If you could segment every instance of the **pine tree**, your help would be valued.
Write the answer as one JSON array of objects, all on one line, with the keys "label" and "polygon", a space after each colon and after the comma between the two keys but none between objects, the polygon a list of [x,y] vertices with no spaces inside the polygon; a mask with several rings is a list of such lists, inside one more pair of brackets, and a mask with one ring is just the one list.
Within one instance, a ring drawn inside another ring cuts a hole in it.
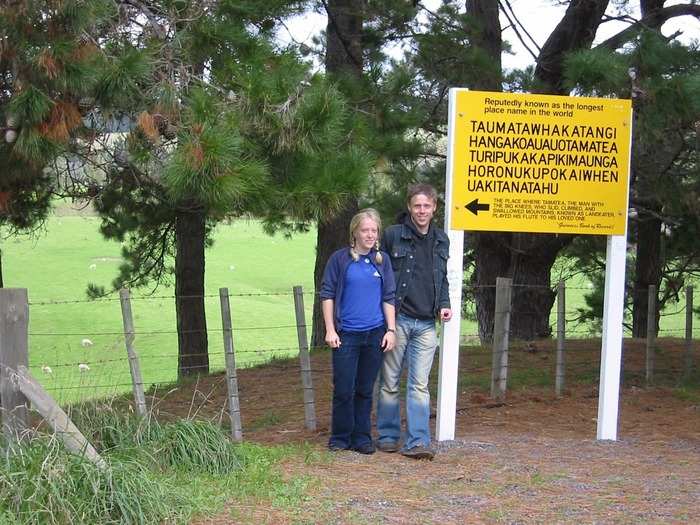
[{"label": "pine tree", "polygon": [[[428,28],[416,32],[416,49],[409,58],[416,68],[416,85],[427,94],[435,109],[423,129],[438,134],[443,133],[446,113],[445,95],[448,87],[459,86],[500,91],[504,88],[551,94],[569,94],[565,73],[565,59],[573,53],[592,48],[594,38],[609,6],[608,0],[571,0],[564,15],[537,54],[537,68],[503,75],[494,67],[506,46],[502,40],[492,2],[484,0],[470,0],[465,3],[466,13],[459,2],[445,2],[437,12],[430,14]],[[493,326],[494,284],[497,276],[511,277],[518,287],[514,288],[510,336],[522,339],[550,336],[549,315],[555,296],[551,284],[552,268],[561,250],[571,243],[574,237],[566,235],[504,233],[480,233],[470,238],[467,246],[474,249],[468,255],[474,258],[473,286],[480,337],[485,341],[491,338]],[[643,18],[596,47],[615,50],[634,40],[642,28],[649,24],[659,24],[676,16],[700,14],[700,7],[694,4],[683,4],[666,7],[664,1],[644,2],[650,9]],[[624,10],[629,2],[616,2],[613,8]],[[498,3],[502,10],[508,8],[506,3]]]},{"label": "pine tree", "polygon": [[[317,3],[327,19],[323,54],[326,74],[337,84],[339,90],[353,107],[355,125],[347,140],[357,148],[370,152],[375,162],[365,172],[366,183],[364,189],[348,195],[342,206],[336,213],[320,216],[317,225],[317,246],[314,276],[316,290],[320,289],[323,271],[329,256],[337,249],[347,245],[348,226],[351,218],[359,208],[369,205],[392,211],[405,206],[400,197],[404,192],[388,191],[391,178],[397,186],[399,178],[405,183],[413,180],[413,164],[417,163],[424,149],[422,142],[408,132],[418,126],[419,113],[402,104],[406,100],[411,81],[410,72],[390,60],[386,54],[386,46],[403,38],[416,14],[416,5],[399,0],[370,0],[358,2],[345,0],[323,0]],[[325,332],[319,299],[316,295],[313,312],[312,346],[323,346]]]},{"label": "pine tree", "polygon": [[[92,109],[97,78],[103,64],[101,52],[95,44],[95,37],[113,12],[110,2],[66,0],[60,2],[38,2],[30,1],[4,2],[0,9],[0,127],[3,131],[0,143],[0,193],[4,201],[0,211],[0,226],[6,226],[10,235],[32,231],[44,220],[49,210],[52,196],[58,189],[60,182],[48,167],[73,148],[76,140],[89,133],[84,123],[84,116]],[[2,271],[0,265],[0,286],[2,286]]]},{"label": "pine tree", "polygon": [[[635,118],[633,129],[632,169],[630,206],[636,211],[631,219],[630,236],[636,248],[633,268],[630,273],[632,304],[631,327],[634,337],[646,337],[648,322],[658,332],[659,315],[654,319],[647,319],[649,286],[656,286],[657,292],[658,313],[670,301],[676,300],[688,277],[700,271],[700,260],[692,238],[697,233],[700,223],[696,202],[700,178],[697,161],[696,123],[700,118],[700,49],[695,45],[685,46],[662,36],[657,29],[648,28],[624,50],[617,53],[605,48],[576,54],[566,59],[567,83],[585,93],[628,97],[634,100]],[[600,307],[603,290],[596,290],[590,297],[591,306]]]},{"label": "pine tree", "polygon": [[[218,220],[243,215],[262,217],[270,230],[281,227],[290,231],[337,211],[346,196],[360,191],[372,161],[365,151],[348,143],[346,136],[353,128],[351,112],[338,92],[321,78],[312,76],[294,53],[275,48],[273,41],[274,18],[295,9],[295,2],[221,2],[209,7],[197,2],[157,3],[124,6],[122,28],[111,35],[106,48],[114,51],[110,75],[105,75],[102,92],[106,107],[120,107],[130,130],[119,139],[104,140],[105,173],[95,205],[102,218],[102,234],[123,243],[124,263],[113,287],[157,284],[175,276],[180,376],[208,372],[207,334],[204,307],[205,248],[211,244],[209,233]],[[148,20],[147,26],[134,33],[135,21]],[[102,118],[117,119],[115,113]]]}]

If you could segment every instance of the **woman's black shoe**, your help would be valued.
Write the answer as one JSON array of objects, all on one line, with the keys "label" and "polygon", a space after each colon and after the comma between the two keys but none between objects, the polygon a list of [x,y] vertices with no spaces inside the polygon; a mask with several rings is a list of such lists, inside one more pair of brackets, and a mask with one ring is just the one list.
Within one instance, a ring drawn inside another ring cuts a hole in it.
[{"label": "woman's black shoe", "polygon": [[366,455],[374,454],[376,450],[374,445],[370,442],[359,446],[354,448],[355,451],[361,454],[368,454]]}]

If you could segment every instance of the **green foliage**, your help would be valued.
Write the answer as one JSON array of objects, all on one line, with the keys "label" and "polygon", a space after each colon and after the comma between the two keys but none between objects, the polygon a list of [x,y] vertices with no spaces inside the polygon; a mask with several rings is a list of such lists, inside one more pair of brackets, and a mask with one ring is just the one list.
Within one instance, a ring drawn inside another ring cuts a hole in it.
[{"label": "green foliage", "polygon": [[273,114],[274,126],[280,130],[274,137],[274,143],[277,154],[292,152],[310,156],[327,154],[332,149],[344,148],[350,140],[348,125],[351,118],[348,104],[338,90],[333,85],[327,85],[316,79],[313,84],[295,97]]},{"label": "green foliage", "polygon": [[579,51],[569,54],[564,61],[565,67],[565,86],[571,90],[575,89],[585,96],[613,96],[624,97],[628,92],[629,77],[628,73],[629,63],[624,56],[611,52],[605,48]]},{"label": "green foliage", "polygon": [[270,448],[252,443],[243,443],[236,448],[243,459],[243,468],[237,473],[235,486],[239,497],[247,497],[271,499],[274,505],[281,507],[299,505],[306,497],[306,488],[309,484],[309,480],[301,479],[295,479],[292,483],[286,482],[278,469],[274,468],[277,463],[286,456],[299,453],[299,450],[289,446]]},{"label": "green foliage", "polygon": [[162,427],[157,433],[158,437],[152,443],[154,456],[163,467],[190,472],[205,473],[216,475],[222,475],[230,473],[240,468],[241,464],[236,448],[225,434],[222,429],[207,422],[188,420],[181,420]]},{"label": "green foliage", "polygon": [[100,195],[95,202],[95,208],[102,218],[100,231],[106,238],[121,242],[123,262],[119,269],[119,273],[113,282],[113,289],[119,289],[127,283],[134,287],[143,286],[154,280],[158,283],[167,282],[168,274],[167,263],[174,254],[174,232],[175,210],[168,200],[157,180],[139,177],[138,171],[132,168],[122,170],[116,169],[108,174]]},{"label": "green foliage", "polygon": [[364,149],[349,147],[323,158],[302,156],[295,158],[293,162],[283,167],[281,183],[272,193],[268,194],[268,198],[274,205],[267,208],[265,216],[267,227],[274,229],[273,224],[289,218],[310,222],[320,220],[336,213],[349,197],[360,194],[366,188],[367,174],[371,168],[373,159]]},{"label": "green foliage", "polygon": [[498,67],[484,51],[479,47],[471,45],[471,34],[480,30],[473,19],[467,15],[460,13],[457,6],[446,4],[441,7],[438,12],[440,16],[434,19],[428,31],[418,39],[419,48],[417,54],[414,58],[416,64],[425,74],[427,79],[438,81],[440,86],[462,86],[469,85],[470,79],[476,82],[482,77],[489,76],[500,78],[502,74]]},{"label": "green foliage", "polygon": [[25,128],[20,132],[17,140],[14,146],[13,154],[20,154],[26,161],[29,164],[37,167],[42,165],[50,159],[54,158],[59,154],[60,150],[55,143],[49,140],[35,129],[29,128]]},{"label": "green foliage", "polygon": [[51,206],[53,182],[47,174],[38,173],[13,157],[5,157],[6,150],[0,145],[0,163],[4,162],[6,170],[0,182],[0,191],[10,191],[10,197],[7,211],[0,218],[0,224],[7,223],[12,232],[28,232],[42,224]]},{"label": "green foliage", "polygon": [[0,189],[10,192],[10,211],[0,215],[0,225],[9,224],[11,233],[29,231],[41,224],[49,208],[49,194],[58,191],[61,182],[46,168],[61,155],[66,154],[78,144],[77,138],[85,138],[87,133],[82,119],[92,106],[92,92],[102,64],[102,54],[94,43],[104,26],[116,12],[114,3],[107,0],[68,0],[59,2],[8,2],[0,7],[0,85],[0,116],[2,127],[8,126],[17,133],[16,140],[7,142],[3,138],[0,142],[0,164],[3,173]]},{"label": "green foliage", "polygon": [[[98,83],[99,100],[110,107],[117,105],[130,112],[130,129],[120,141],[108,141],[112,146],[96,206],[103,219],[102,233],[109,238],[123,242],[124,261],[114,287],[127,283],[133,287],[167,282],[172,273],[167,266],[168,257],[175,254],[175,223],[178,213],[193,209],[205,216],[209,226],[231,216],[251,215],[265,218],[270,223],[292,221],[308,222],[334,213],[348,196],[363,190],[373,161],[362,146],[350,140],[357,119],[340,93],[319,77],[307,83],[308,69],[293,52],[276,50],[269,28],[272,3],[250,2],[219,2],[212,11],[199,12],[194,4],[169,2],[160,14],[173,30],[161,35],[155,27],[156,39],[147,26],[127,43],[117,32],[105,41],[110,58],[105,74]],[[296,11],[302,2],[276,1],[275,17]],[[92,289],[93,296],[103,291]]]},{"label": "green foliage", "polygon": [[394,43],[413,30],[413,25],[418,9],[418,2],[407,2],[403,0],[368,0],[364,5],[365,23],[363,27],[362,40],[367,63],[374,65],[386,64],[388,60],[386,54],[386,46]]},{"label": "green foliage", "polygon": [[221,428],[207,422],[185,420],[162,424],[151,418],[141,419],[128,411],[126,405],[115,399],[108,403],[86,404],[73,408],[71,417],[98,449],[108,465],[103,470],[82,457],[67,453],[54,436],[39,434],[13,447],[0,461],[0,518],[3,524],[117,524],[184,523],[194,512],[207,513],[217,512],[228,498],[266,498],[279,507],[297,507],[305,498],[309,481],[303,478],[284,479],[276,466],[281,459],[290,455],[309,452],[291,447],[269,448],[253,444],[234,445]]},{"label": "green foliage", "polygon": [[[639,210],[630,220],[630,237],[639,247],[653,241],[661,247],[656,261],[637,261],[637,267],[656,264],[661,277],[660,283],[647,283],[633,273],[634,264],[630,264],[628,270],[629,289],[650,284],[659,284],[659,303],[661,307],[678,299],[678,293],[688,280],[700,274],[700,253],[694,246],[700,227],[700,216],[696,206],[700,182],[697,159],[697,121],[700,116],[700,85],[699,50],[696,44],[686,45],[671,41],[654,31],[643,31],[619,53],[602,48],[572,53],[565,61],[568,87],[586,95],[633,98],[635,115],[631,173],[632,183],[630,206]],[[601,319],[603,293],[603,269],[598,262],[590,278],[596,287],[588,296],[589,308],[580,312],[583,319]],[[577,248],[576,244],[583,246],[586,241],[578,241],[569,252],[580,259],[579,268],[591,271],[589,252]],[[662,221],[663,231],[641,234],[637,224],[650,219]],[[602,247],[599,242],[595,250],[598,261],[602,259]],[[655,235],[653,240],[643,235]]]},{"label": "green foliage", "polygon": [[18,522],[26,524],[97,523],[122,523],[145,524],[159,522],[176,516],[183,503],[167,481],[154,475],[139,461],[122,457],[117,461],[108,463],[108,467],[104,470],[85,459],[66,452],[54,437],[42,437],[16,448],[4,461],[0,469],[0,510],[13,516]]},{"label": "green foliage", "polygon": [[133,108],[144,98],[144,90],[148,89],[148,83],[153,72],[154,64],[149,50],[139,49],[129,44],[120,44],[108,47],[109,57],[106,64],[97,81],[95,89],[96,100],[101,108],[113,108],[123,111]]},{"label": "green foliage", "polygon": [[47,117],[53,105],[51,98],[42,90],[34,86],[29,86],[19,93],[13,98],[8,106],[8,114],[12,115],[16,120],[18,124],[28,128],[40,123]]},{"label": "green foliage", "polygon": [[[688,386],[682,386],[678,388],[674,389],[673,393],[674,397],[683,401],[691,402],[696,404],[700,403],[700,391],[698,391],[697,387],[700,383],[698,380],[693,383],[688,382]],[[695,388],[692,388],[694,384]]]},{"label": "green foliage", "polygon": [[104,401],[86,401],[71,407],[70,416],[72,420],[94,447],[103,453],[119,455],[134,454],[137,447],[143,447],[148,443],[157,439],[161,433],[161,425],[150,417],[142,418],[135,413],[132,408],[118,398],[114,398]]},{"label": "green foliage", "polygon": [[250,430],[256,430],[268,428],[273,426],[278,425],[283,421],[281,416],[276,412],[272,410],[267,410],[264,414],[254,420],[249,426]]},{"label": "green foliage", "polygon": [[169,164],[164,169],[162,180],[174,202],[192,199],[203,204],[207,209],[220,210],[225,213],[238,208],[248,194],[263,187],[266,176],[265,165],[254,159],[246,159],[243,139],[236,128],[230,127],[221,119],[218,123],[211,121],[197,126],[183,135],[179,145]]}]

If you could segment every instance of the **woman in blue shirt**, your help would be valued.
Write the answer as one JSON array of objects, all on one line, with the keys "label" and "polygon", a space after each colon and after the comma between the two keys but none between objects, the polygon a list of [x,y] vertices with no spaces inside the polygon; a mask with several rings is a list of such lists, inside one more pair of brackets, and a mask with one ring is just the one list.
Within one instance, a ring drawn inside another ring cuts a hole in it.
[{"label": "woman in blue shirt", "polygon": [[332,350],[333,376],[333,392],[331,434],[328,447],[333,451],[350,449],[364,454],[371,454],[376,451],[371,437],[371,415],[373,388],[382,360],[382,352],[391,351],[395,344],[395,313],[394,304],[395,282],[389,256],[379,250],[381,222],[379,215],[375,210],[368,208],[357,213],[350,222],[350,247],[333,252],[326,265],[320,294],[326,331],[325,340]]}]

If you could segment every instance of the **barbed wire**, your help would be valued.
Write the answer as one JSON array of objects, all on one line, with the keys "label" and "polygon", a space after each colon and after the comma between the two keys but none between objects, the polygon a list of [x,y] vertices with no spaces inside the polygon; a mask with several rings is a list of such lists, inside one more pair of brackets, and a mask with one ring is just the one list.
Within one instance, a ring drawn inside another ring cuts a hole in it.
[{"label": "barbed wire", "polygon": [[[130,333],[137,336],[158,335],[171,335],[184,334],[207,333],[220,333],[224,331],[224,327],[215,327],[206,329],[156,330],[144,330],[136,329]],[[124,331],[95,332],[93,331],[83,331],[81,332],[29,332],[28,335],[40,337],[49,336],[83,337],[88,336],[126,336]],[[260,326],[232,326],[232,331],[271,330],[298,328],[296,324],[288,325]]]},{"label": "barbed wire", "polygon": [[[27,302],[31,306],[61,305],[70,304],[112,302],[117,302],[121,301],[121,297],[101,297],[93,299],[89,298],[83,299],[58,299],[34,300]],[[221,298],[219,293],[212,294],[192,295],[158,295],[136,296],[129,296],[130,301],[142,301],[172,299],[194,299]],[[229,298],[242,297],[281,296],[293,296],[293,291],[270,291],[268,292],[252,292],[230,293],[226,294]],[[308,292],[314,295],[315,292]]]}]

